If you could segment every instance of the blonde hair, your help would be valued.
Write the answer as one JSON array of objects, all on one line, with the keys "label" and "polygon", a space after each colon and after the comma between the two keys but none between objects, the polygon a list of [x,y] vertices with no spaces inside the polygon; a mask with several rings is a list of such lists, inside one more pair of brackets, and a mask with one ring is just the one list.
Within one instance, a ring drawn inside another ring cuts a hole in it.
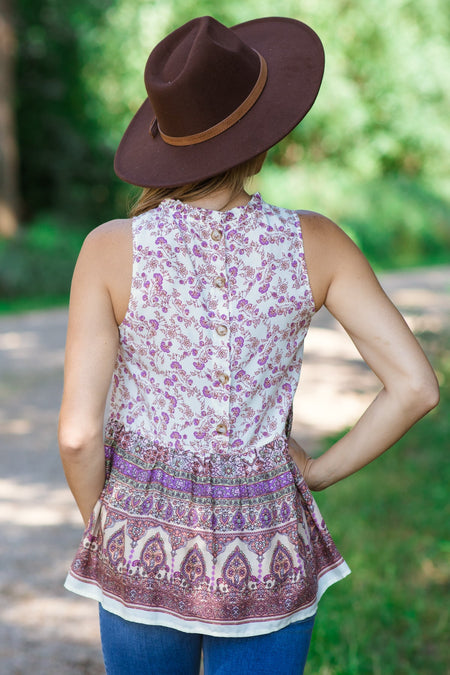
[{"label": "blonde hair", "polygon": [[191,183],[177,187],[145,187],[130,208],[129,216],[134,217],[157,207],[163,200],[168,198],[188,201],[204,197],[216,190],[225,189],[231,189],[230,201],[239,194],[247,180],[259,171],[264,161],[266,153],[261,154],[218,175],[196,183]]}]

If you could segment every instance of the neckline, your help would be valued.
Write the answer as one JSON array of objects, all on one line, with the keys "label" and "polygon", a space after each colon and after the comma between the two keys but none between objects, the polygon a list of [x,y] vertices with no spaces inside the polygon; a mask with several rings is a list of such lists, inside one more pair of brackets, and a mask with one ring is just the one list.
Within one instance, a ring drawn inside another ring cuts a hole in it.
[{"label": "neckline", "polygon": [[166,198],[161,202],[160,206],[166,206],[175,208],[176,210],[188,213],[200,215],[200,214],[219,217],[225,217],[231,214],[242,212],[262,202],[262,197],[258,191],[250,196],[249,201],[243,205],[239,205],[227,210],[221,210],[206,208],[207,207],[196,206],[178,199],[170,198]]}]

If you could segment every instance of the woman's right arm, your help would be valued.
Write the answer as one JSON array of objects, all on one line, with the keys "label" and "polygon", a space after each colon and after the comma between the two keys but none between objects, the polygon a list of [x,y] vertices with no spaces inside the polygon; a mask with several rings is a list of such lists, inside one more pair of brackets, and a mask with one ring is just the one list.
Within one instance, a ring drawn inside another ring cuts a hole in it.
[{"label": "woman's right arm", "polygon": [[72,282],[65,358],[64,389],[59,421],[59,442],[61,458],[67,481],[86,525],[103,487],[105,479],[105,463],[103,439],[103,425],[105,406],[119,344],[118,326],[126,311],[131,281],[131,236],[129,220],[119,220],[107,223],[93,231],[87,238],[80,253],[75,269]]},{"label": "woman's right arm", "polygon": [[303,462],[304,476],[312,490],[321,490],[354,473],[378,457],[402,437],[409,428],[430,410],[438,404],[439,392],[436,377],[422,349],[401,315],[383,291],[364,255],[336,224],[317,214],[307,214],[302,217],[302,230],[311,285],[317,309],[323,304],[341,324],[349,335],[363,358],[382,383],[382,389],[351,430],[317,459]]}]

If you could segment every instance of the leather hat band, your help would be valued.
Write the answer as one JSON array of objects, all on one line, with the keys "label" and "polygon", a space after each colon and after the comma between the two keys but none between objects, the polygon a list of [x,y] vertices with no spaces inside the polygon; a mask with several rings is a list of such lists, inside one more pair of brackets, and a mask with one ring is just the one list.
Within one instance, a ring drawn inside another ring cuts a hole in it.
[{"label": "leather hat band", "polygon": [[223,120],[209,128],[201,132],[190,135],[177,137],[167,135],[158,127],[156,117],[150,126],[150,132],[152,136],[156,136],[156,128],[158,128],[159,134],[166,143],[173,146],[184,146],[197,144],[208,140],[220,134],[232,126],[242,118],[253,106],[261,94],[267,81],[267,63],[262,55],[257,52],[260,60],[260,72],[256,82],[252,90],[244,101],[228,116]]}]

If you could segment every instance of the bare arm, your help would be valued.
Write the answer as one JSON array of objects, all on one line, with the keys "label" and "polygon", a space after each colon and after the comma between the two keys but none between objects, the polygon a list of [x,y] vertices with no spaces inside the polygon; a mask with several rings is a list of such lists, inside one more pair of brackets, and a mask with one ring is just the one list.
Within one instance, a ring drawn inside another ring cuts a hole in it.
[{"label": "bare arm", "polygon": [[391,446],[419,419],[438,403],[438,387],[434,373],[423,351],[400,314],[383,291],[365,257],[347,236],[333,223],[318,215],[309,215],[302,221],[306,255],[310,273],[311,283],[317,306],[324,304],[345,329],[366,362],[383,384],[382,389],[352,429],[320,457],[314,460],[308,459],[298,444],[292,443],[293,455],[303,472],[306,480],[312,489],[321,490],[355,472],[375,459]]},{"label": "bare arm", "polygon": [[123,235],[115,224],[108,224],[96,230],[87,237],[79,256],[72,281],[65,363],[64,388],[59,424],[59,441],[61,457],[66,477],[85,523],[86,524],[105,482],[105,466],[103,440],[103,425],[105,405],[118,348],[117,301],[113,304],[115,287],[118,282],[117,266],[120,252],[123,248]]}]

